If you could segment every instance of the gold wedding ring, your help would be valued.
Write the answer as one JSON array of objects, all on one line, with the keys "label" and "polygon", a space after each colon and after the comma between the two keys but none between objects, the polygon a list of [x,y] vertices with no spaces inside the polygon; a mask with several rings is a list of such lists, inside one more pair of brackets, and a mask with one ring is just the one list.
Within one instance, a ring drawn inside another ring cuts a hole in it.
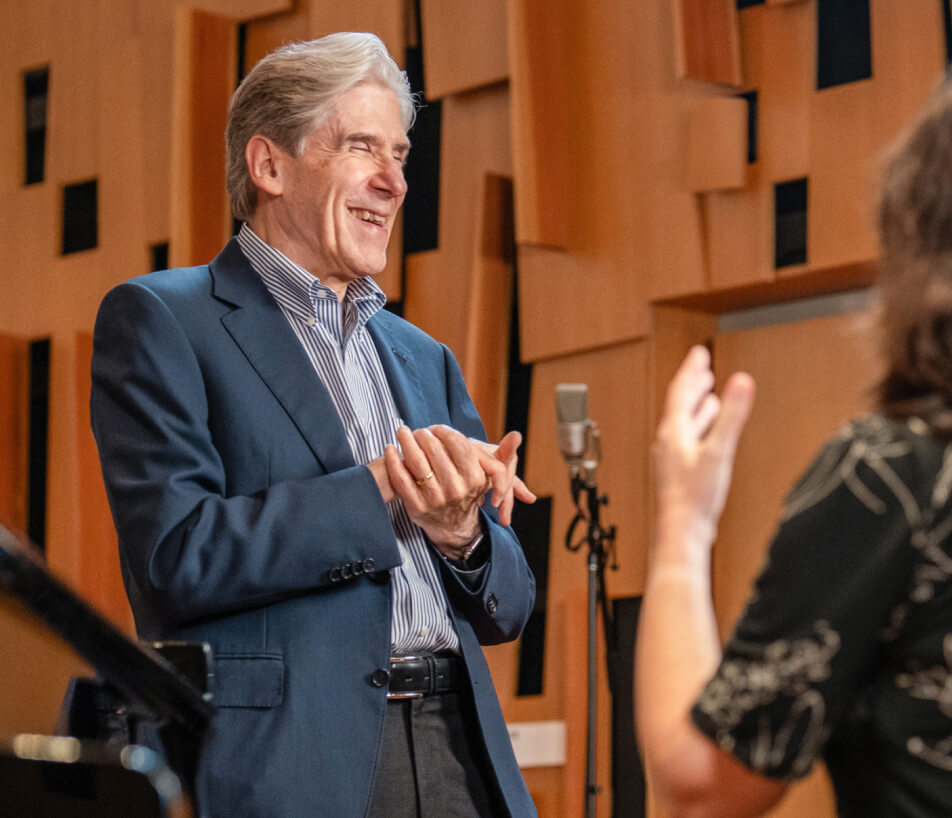
[{"label": "gold wedding ring", "polygon": [[422,488],[423,484],[434,476],[434,472],[431,470],[425,475],[421,478],[415,480],[416,484]]}]

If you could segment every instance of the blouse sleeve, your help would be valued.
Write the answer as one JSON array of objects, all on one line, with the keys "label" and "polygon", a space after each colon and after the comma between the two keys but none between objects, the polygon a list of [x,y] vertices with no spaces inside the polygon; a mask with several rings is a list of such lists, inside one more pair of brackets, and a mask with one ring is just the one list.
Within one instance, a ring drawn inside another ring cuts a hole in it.
[{"label": "blouse sleeve", "polygon": [[890,618],[908,591],[914,556],[911,533],[922,525],[923,512],[910,438],[899,433],[898,425],[872,415],[848,425],[825,446],[789,494],[782,509],[780,523],[752,597],[726,645],[721,664],[693,707],[692,718],[699,729],[746,765],[769,778],[796,778],[807,774],[837,722],[856,701],[858,691],[875,670],[877,659],[887,640]]}]

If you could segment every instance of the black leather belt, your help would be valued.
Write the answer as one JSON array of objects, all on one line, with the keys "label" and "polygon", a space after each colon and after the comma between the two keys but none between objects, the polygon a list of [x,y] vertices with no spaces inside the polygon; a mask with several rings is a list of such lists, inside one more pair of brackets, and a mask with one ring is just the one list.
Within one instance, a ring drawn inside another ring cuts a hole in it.
[{"label": "black leather belt", "polygon": [[422,655],[395,656],[390,659],[390,674],[387,699],[409,699],[459,690],[462,673],[461,657],[451,654],[435,655],[431,654]]}]

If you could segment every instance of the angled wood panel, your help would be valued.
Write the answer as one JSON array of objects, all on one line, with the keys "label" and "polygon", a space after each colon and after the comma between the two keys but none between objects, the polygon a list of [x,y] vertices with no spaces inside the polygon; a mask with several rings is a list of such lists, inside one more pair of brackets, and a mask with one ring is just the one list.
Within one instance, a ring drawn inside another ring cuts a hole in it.
[{"label": "angled wood panel", "polygon": [[[840,265],[859,259],[874,259],[877,252],[874,218],[874,203],[878,172],[877,155],[886,142],[881,135],[876,85],[872,82],[859,82],[826,89],[815,96],[811,104],[811,163],[808,193],[807,226],[807,265],[817,267]],[[797,269],[777,271],[782,275],[797,274]]]},{"label": "angled wood panel", "polygon": [[713,192],[704,196],[705,224],[708,241],[708,260],[710,275],[710,289],[716,291],[760,281],[769,282],[775,279],[773,263],[773,204],[772,191],[759,181],[761,174],[751,169],[748,178],[753,184],[744,190]]},{"label": "angled wood panel", "polygon": [[473,272],[468,297],[469,328],[467,333],[464,378],[491,440],[498,440],[505,432],[508,363],[511,320],[514,251],[513,234],[513,191],[511,178],[486,173],[480,184],[478,200],[480,204],[477,216],[472,265]]},{"label": "angled wood panel", "polygon": [[51,68],[48,121],[48,179],[58,184],[68,184],[94,177],[98,169],[98,147],[100,135],[100,125],[97,115],[97,19],[87,4],[81,3],[57,4],[52,23],[52,52],[49,57]]},{"label": "angled wood panel", "polygon": [[407,44],[409,4],[402,0],[368,0],[358,3],[341,3],[334,0],[300,0],[294,5],[308,13],[307,38],[314,38],[338,31],[370,31],[381,37],[393,57],[402,67]]},{"label": "angled wood panel", "polygon": [[443,0],[421,0],[421,25],[427,97],[432,100],[439,99],[449,94],[470,90],[502,81],[508,77],[507,6],[506,0],[484,0],[478,3],[448,3]]},{"label": "angled wood panel", "polygon": [[511,128],[512,132],[514,171],[518,196],[516,200],[516,236],[518,242],[560,248],[568,247],[571,218],[568,208],[569,175],[572,171],[562,160],[578,150],[572,138],[572,115],[564,100],[573,97],[573,78],[584,59],[572,34],[578,30],[577,13],[566,3],[548,3],[543,0],[512,0],[509,4],[508,47],[510,58],[510,85],[512,92]]},{"label": "angled wood panel", "polygon": [[685,174],[685,187],[692,192],[700,192],[743,188],[746,180],[748,145],[748,105],[743,99],[736,97],[716,97],[702,98],[691,111],[688,126],[688,143]]},{"label": "angled wood panel", "polygon": [[194,9],[211,14],[228,17],[237,21],[248,21],[253,19],[270,15],[277,15],[291,10],[294,4],[292,0],[187,0],[188,5]]},{"label": "angled wood panel", "polygon": [[758,162],[763,182],[769,182],[806,176],[810,167],[810,102],[815,92],[816,13],[814,2],[809,2],[775,7],[755,7],[741,12],[745,67],[745,87],[758,89]]},{"label": "angled wood panel", "polygon": [[172,132],[171,222],[170,259],[172,266],[184,266],[206,262],[218,253],[230,231],[230,214],[224,184],[224,132],[228,101],[233,90],[236,73],[235,58],[235,28],[233,22],[226,18],[182,7],[177,10],[175,21],[175,41]]},{"label": "angled wood panel", "polygon": [[735,0],[672,0],[674,8],[676,68],[678,77],[736,86],[741,84],[741,72]]},{"label": "angled wood panel", "polygon": [[29,342],[25,339],[4,334],[0,336],[0,391],[5,397],[0,404],[0,524],[15,532],[22,533],[27,530],[29,424],[28,411],[29,387]]}]

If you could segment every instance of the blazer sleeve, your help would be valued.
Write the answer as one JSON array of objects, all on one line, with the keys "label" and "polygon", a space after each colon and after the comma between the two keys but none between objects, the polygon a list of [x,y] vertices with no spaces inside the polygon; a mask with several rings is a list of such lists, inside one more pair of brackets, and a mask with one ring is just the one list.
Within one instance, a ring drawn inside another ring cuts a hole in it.
[{"label": "blazer sleeve", "polygon": [[[533,609],[535,598],[535,579],[527,563],[521,544],[512,528],[499,524],[497,511],[487,499],[480,512],[487,536],[480,548],[489,548],[488,562],[482,583],[473,590],[443,562],[444,584],[450,596],[471,624],[480,643],[487,645],[513,640],[520,635]],[[451,425],[470,436],[486,440],[485,430],[466,388],[457,361],[450,350],[444,347],[448,405],[450,409]]]},{"label": "blazer sleeve", "polygon": [[[244,363],[236,349],[232,363],[222,356],[218,341],[233,349],[223,331],[200,349],[179,310],[170,310],[166,299],[142,283],[127,282],[107,294],[96,321],[92,367],[91,417],[109,500],[118,532],[123,574],[141,633],[159,632],[195,619],[242,610],[317,589],[358,580],[361,574],[387,569],[399,563],[399,553],[385,504],[367,467],[355,466],[325,473],[315,457],[311,474],[262,484],[257,491],[236,493],[236,475],[227,469],[210,430],[210,417],[221,408],[211,404],[221,398],[207,385],[211,379],[228,379],[229,362],[239,371]],[[308,451],[300,437],[271,441],[264,421],[257,431],[267,443]],[[220,325],[215,316],[203,315],[204,324]],[[252,404],[228,411],[256,411]]]}]

